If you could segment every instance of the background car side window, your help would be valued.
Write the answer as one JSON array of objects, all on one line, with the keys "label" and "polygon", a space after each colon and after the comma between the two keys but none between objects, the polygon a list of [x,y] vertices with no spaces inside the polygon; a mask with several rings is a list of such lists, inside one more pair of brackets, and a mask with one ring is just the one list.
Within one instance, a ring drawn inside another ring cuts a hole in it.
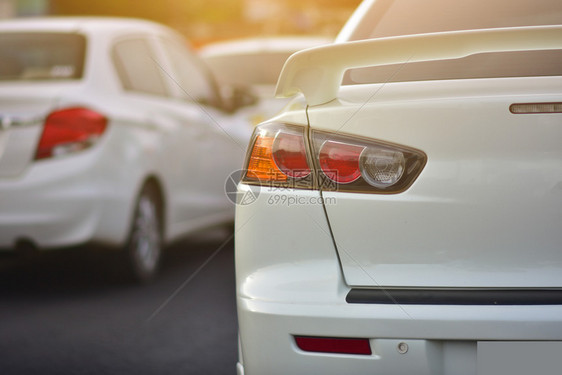
[{"label": "background car side window", "polygon": [[216,94],[209,73],[203,68],[201,63],[197,59],[188,49],[184,44],[172,39],[163,39],[162,44],[171,63],[172,69],[176,72],[172,85],[176,85],[181,97],[191,101],[208,104],[215,104],[217,101]]},{"label": "background car side window", "polygon": [[141,39],[131,39],[119,42],[114,46],[113,53],[113,60],[121,82],[125,90],[138,92],[162,96],[168,96],[168,94],[158,65],[155,61],[147,40]]}]

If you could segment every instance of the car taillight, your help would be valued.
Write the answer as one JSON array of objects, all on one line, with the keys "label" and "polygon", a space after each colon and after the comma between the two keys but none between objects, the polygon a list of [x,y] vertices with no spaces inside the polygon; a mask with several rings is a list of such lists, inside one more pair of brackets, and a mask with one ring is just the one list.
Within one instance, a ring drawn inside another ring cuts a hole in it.
[{"label": "car taillight", "polygon": [[68,108],[55,111],[47,116],[36,153],[35,159],[42,159],[80,151],[90,147],[96,142],[106,129],[107,125],[107,121],[106,117],[90,109],[75,107],[77,108]]},{"label": "car taillight", "polygon": [[261,124],[254,134],[247,163],[247,171],[243,179],[244,183],[260,185],[314,189],[393,194],[403,192],[413,183],[425,165],[426,157],[424,153],[412,148],[386,142],[326,132],[313,131],[311,135],[312,139],[312,157],[306,146],[307,138],[303,127],[278,123]]}]

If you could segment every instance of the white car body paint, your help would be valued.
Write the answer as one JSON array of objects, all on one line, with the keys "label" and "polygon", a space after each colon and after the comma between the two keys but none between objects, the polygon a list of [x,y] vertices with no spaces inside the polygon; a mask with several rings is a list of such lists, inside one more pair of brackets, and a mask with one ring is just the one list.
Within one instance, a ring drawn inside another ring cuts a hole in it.
[{"label": "white car body paint", "polygon": [[[423,374],[440,375],[529,374],[557,374],[561,368],[562,328],[562,254],[560,250],[562,217],[562,161],[560,104],[550,104],[546,113],[514,113],[512,105],[531,103],[562,103],[562,74],[541,75],[542,64],[535,75],[400,81],[339,86],[347,67],[406,61],[412,54],[401,46],[417,47],[422,40],[436,42],[434,51],[423,50],[427,59],[457,57],[455,42],[444,47],[438,40],[468,36],[476,54],[488,48],[506,51],[535,49],[533,30],[548,30],[540,48],[560,51],[560,19],[554,26],[516,24],[502,31],[447,31],[431,35],[353,42],[372,7],[415,4],[402,1],[366,0],[344,28],[335,45],[302,51],[289,60],[277,88],[282,95],[302,94],[289,109],[267,122],[305,127],[305,137],[313,137],[315,131],[380,141],[424,151],[428,160],[416,180],[403,192],[385,194],[273,187],[245,181],[239,185],[239,194],[257,198],[254,203],[236,206],[236,260],[238,316],[240,328],[239,374]],[[297,346],[296,336],[323,338],[354,338],[367,340],[373,353],[362,355],[304,351]],[[443,21],[436,6],[447,2],[431,0],[427,8],[430,27]],[[385,296],[387,301],[372,302],[350,298],[354,291]],[[502,5],[485,1],[462,5],[476,13]],[[541,293],[557,294],[556,301],[532,302]],[[505,12],[537,4],[520,0]],[[510,36],[502,41],[482,37],[496,33]],[[498,302],[483,301],[488,292],[497,293]],[[503,297],[516,295],[517,300],[502,304]],[[378,46],[384,49],[361,52],[362,48]],[[546,16],[560,16],[559,7]],[[323,197],[325,205],[309,203]],[[400,297],[404,291],[410,300]]]}]

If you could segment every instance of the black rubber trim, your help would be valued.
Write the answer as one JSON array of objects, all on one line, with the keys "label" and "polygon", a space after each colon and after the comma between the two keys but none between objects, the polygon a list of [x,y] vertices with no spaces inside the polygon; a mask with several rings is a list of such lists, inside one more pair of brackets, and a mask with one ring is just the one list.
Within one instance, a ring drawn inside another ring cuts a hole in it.
[{"label": "black rubber trim", "polygon": [[501,290],[497,289],[489,290],[491,289],[476,290],[472,289],[448,289],[444,290],[440,289],[433,290],[427,289],[363,289],[355,288],[350,290],[346,297],[346,301],[351,304],[392,304],[409,305],[413,304],[426,305],[558,305],[562,304],[562,290],[556,289],[505,289]]}]

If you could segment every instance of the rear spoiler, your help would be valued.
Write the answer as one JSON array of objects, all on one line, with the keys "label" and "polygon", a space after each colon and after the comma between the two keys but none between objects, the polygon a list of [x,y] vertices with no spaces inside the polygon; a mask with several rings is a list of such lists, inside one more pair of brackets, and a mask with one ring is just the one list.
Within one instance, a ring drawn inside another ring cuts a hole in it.
[{"label": "rear spoiler", "polygon": [[557,25],[460,31],[383,38],[328,45],[309,49],[295,53],[287,60],[280,75],[276,90],[276,97],[289,97],[302,92],[309,106],[324,104],[336,99],[345,71],[349,69],[382,65],[437,60],[461,58],[478,53],[558,49],[562,48],[562,26]]}]

